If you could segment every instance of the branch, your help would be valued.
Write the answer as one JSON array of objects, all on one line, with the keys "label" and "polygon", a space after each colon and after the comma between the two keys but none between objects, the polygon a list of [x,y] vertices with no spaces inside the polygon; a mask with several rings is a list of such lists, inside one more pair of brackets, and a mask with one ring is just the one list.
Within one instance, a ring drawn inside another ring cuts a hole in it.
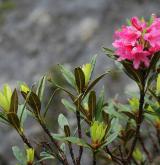
[{"label": "branch", "polygon": [[[25,133],[20,133],[22,134],[19,134],[23,141],[29,148],[33,148],[34,149],[33,147],[27,138],[24,134]],[[36,151],[35,152],[35,156],[37,160],[40,160],[40,158]],[[43,161],[42,163],[41,161],[40,164],[44,165]]]},{"label": "branch", "polygon": [[[78,109],[76,112],[77,122],[78,130],[78,134],[79,138],[82,138],[81,125],[80,112]],[[77,163],[77,165],[80,165],[80,163],[83,151],[83,147],[81,145],[79,148],[79,155],[76,159]],[[79,107],[79,104],[78,105]]]},{"label": "branch", "polygon": [[136,130],[135,137],[131,146],[131,149],[127,157],[127,162],[130,162],[131,157],[132,159],[132,154],[135,148],[137,141],[139,137],[141,124],[143,120],[143,111],[144,99],[145,95],[144,88],[140,90],[140,94],[139,105],[139,111],[137,121],[137,125]]},{"label": "branch", "polygon": [[[113,155],[112,153],[107,146],[105,148],[106,153],[108,153],[111,157],[114,162],[117,163],[118,165],[121,165],[121,163],[120,163],[121,162],[121,159]],[[119,161],[120,161],[120,162]]]},{"label": "branch", "polygon": [[139,136],[139,140],[142,147],[150,163],[152,162],[152,160],[150,154],[145,146],[145,145],[141,136]]},{"label": "branch", "polygon": [[57,154],[56,154],[58,159],[65,165],[69,165],[67,160],[66,156],[58,144],[54,139],[50,132],[43,121],[42,120],[38,118],[38,120],[45,133],[47,134],[51,141],[55,146],[59,152],[60,154],[61,155]]},{"label": "branch", "polygon": [[96,165],[96,153],[97,152],[93,151],[93,165]]},{"label": "branch", "polygon": [[69,141],[68,144],[68,145],[70,153],[72,160],[73,164],[76,165],[76,161],[74,155],[72,145]]}]

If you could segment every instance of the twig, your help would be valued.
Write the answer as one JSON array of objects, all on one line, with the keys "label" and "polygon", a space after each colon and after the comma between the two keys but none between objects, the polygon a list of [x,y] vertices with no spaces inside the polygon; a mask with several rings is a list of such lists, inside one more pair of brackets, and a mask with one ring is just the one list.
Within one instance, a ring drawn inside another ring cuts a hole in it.
[{"label": "twig", "polygon": [[121,158],[122,163],[125,165],[126,165],[126,160],[125,162],[124,158],[121,147],[119,144],[119,150]]},{"label": "twig", "polygon": [[132,156],[132,154],[135,148],[137,141],[139,137],[140,129],[143,118],[143,111],[144,99],[145,95],[144,88],[140,90],[140,94],[139,105],[139,111],[137,121],[137,125],[135,135],[135,137],[131,146],[131,149],[127,157],[127,162],[130,162],[130,160]]},{"label": "twig", "polygon": [[[111,157],[114,162],[117,163],[118,165],[121,165],[121,163],[120,163],[121,162],[121,159],[113,155],[112,153],[107,146],[105,148],[106,153],[108,153]],[[120,162],[119,161],[120,161]]]},{"label": "twig", "polygon": [[[24,134],[25,133],[20,133],[22,134],[19,134],[23,141],[29,148],[33,148],[31,144],[27,138]],[[40,160],[40,158],[36,151],[35,152],[35,156],[37,160]],[[44,165],[43,161],[42,163],[41,161],[40,164]]]},{"label": "twig", "polygon": [[93,165],[96,165],[96,153],[97,152],[93,151]]},{"label": "twig", "polygon": [[57,142],[56,142],[48,129],[43,121],[38,118],[38,120],[45,133],[47,134],[51,141],[55,146],[58,150],[60,154],[61,155],[57,154],[56,154],[59,160],[65,165],[69,165],[67,160],[66,156],[62,150],[59,146]]},{"label": "twig", "polygon": [[156,133],[159,145],[160,147],[160,131],[157,127],[156,129]]},{"label": "twig", "polygon": [[70,153],[72,160],[73,164],[76,165],[76,161],[74,155],[72,145],[69,141],[68,144],[68,145]]},{"label": "twig", "polygon": [[159,150],[154,138],[151,133],[150,135],[149,133],[149,137],[151,138],[149,138],[151,141],[153,145],[154,149],[155,152],[158,153],[159,153]]},{"label": "twig", "polygon": [[[78,109],[76,112],[77,122],[78,130],[78,134],[79,138],[82,138],[81,125],[80,113]],[[79,148],[79,154],[77,158],[76,157],[77,165],[80,165],[80,163],[83,151],[83,147],[81,145]],[[79,105],[79,104],[78,103],[78,105]]]},{"label": "twig", "polygon": [[147,149],[145,145],[141,136],[139,136],[139,140],[142,147],[150,163],[152,162],[152,160],[150,154]]},{"label": "twig", "polygon": [[[81,125],[81,121],[80,110],[81,99],[81,95],[79,96],[78,97],[75,102],[77,102],[77,107],[76,114],[77,122],[78,132],[78,136],[81,140],[82,136]],[[80,146],[79,149],[79,153],[76,159],[76,161],[77,165],[80,165],[81,160],[83,152],[83,146]]]}]

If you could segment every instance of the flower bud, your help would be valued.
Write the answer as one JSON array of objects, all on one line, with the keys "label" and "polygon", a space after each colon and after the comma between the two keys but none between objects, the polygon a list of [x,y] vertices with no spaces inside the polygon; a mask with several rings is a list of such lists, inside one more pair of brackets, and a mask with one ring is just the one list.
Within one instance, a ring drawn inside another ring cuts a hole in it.
[{"label": "flower bud", "polygon": [[6,83],[3,87],[3,89],[0,93],[0,106],[4,111],[8,112],[10,108],[11,101],[12,91],[9,85],[7,84]]},{"label": "flower bud", "polygon": [[26,148],[27,158],[27,162],[28,164],[32,164],[34,160],[34,149],[32,148],[28,148],[27,150]]},{"label": "flower bud", "polygon": [[97,148],[101,145],[106,134],[106,130],[107,126],[105,126],[103,122],[94,121],[90,129],[91,134],[92,146],[92,147],[96,149]]},{"label": "flower bud", "polygon": [[30,89],[27,84],[23,83],[24,84],[20,84],[20,90],[25,93],[27,93],[31,90]]},{"label": "flower bud", "polygon": [[159,95],[160,95],[160,74],[158,74],[156,85],[156,94]]},{"label": "flower bud", "polygon": [[143,160],[143,155],[139,148],[136,148],[134,152],[133,151],[133,156],[136,161],[142,162]]},{"label": "flower bud", "polygon": [[85,76],[85,85],[87,85],[89,81],[90,80],[92,67],[90,63],[83,65],[82,68],[83,71]]}]

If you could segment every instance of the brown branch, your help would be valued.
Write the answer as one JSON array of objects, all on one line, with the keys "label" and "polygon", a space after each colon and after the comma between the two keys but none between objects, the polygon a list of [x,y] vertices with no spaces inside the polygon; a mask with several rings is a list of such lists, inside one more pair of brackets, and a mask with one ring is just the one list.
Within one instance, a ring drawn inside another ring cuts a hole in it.
[{"label": "brown branch", "polygon": [[[112,153],[107,146],[105,148],[105,152],[110,155],[113,161],[113,162],[117,163],[118,165],[121,165],[121,163],[120,162],[121,162],[121,159],[115,156]],[[120,161],[120,162],[119,162]]]},{"label": "brown branch", "polygon": [[72,145],[69,141],[68,144],[68,145],[70,153],[72,160],[73,164],[76,165],[76,161],[74,155]]},{"label": "brown branch", "polygon": [[59,152],[60,154],[61,155],[57,154],[56,153],[58,160],[59,158],[59,162],[60,161],[65,165],[69,165],[67,160],[66,156],[58,144],[54,139],[50,132],[43,121],[42,120],[38,118],[38,120],[45,133],[47,134],[51,141],[55,146]]},{"label": "brown branch", "polygon": [[[33,148],[34,149],[30,142],[29,141],[25,135],[23,134],[25,133],[19,133],[20,136],[23,141],[29,148]],[[35,156],[37,160],[40,160],[40,158],[36,151],[34,150],[35,152]],[[42,163],[41,161],[40,164],[44,165],[43,161]]]},{"label": "brown branch", "polygon": [[[82,138],[81,125],[80,112],[78,109],[76,112],[77,122],[78,130],[78,134],[79,138]],[[79,148],[79,154],[77,158],[76,159],[77,165],[80,165],[81,157],[82,159],[83,148],[81,145]],[[78,105],[79,105],[79,104],[78,103]]]},{"label": "brown branch", "polygon": [[93,151],[93,165],[96,165],[96,153],[97,152]]},{"label": "brown branch", "polygon": [[144,87],[143,85],[143,89],[140,90],[140,94],[139,105],[139,111],[137,119],[137,125],[135,135],[135,137],[131,146],[131,149],[127,157],[127,162],[130,162],[131,157],[132,159],[132,154],[135,148],[137,141],[139,138],[141,124],[143,120],[143,112],[144,98],[145,96]]},{"label": "brown branch", "polygon": [[142,148],[144,151],[150,163],[152,162],[152,159],[149,152],[146,147],[141,136],[139,136],[139,141],[142,147]]},{"label": "brown branch", "polygon": [[160,153],[159,152],[158,146],[156,141],[155,143],[155,140],[153,136],[151,135],[153,134],[149,134],[149,137],[151,138],[149,138],[151,141],[153,145],[154,150],[156,153]]}]

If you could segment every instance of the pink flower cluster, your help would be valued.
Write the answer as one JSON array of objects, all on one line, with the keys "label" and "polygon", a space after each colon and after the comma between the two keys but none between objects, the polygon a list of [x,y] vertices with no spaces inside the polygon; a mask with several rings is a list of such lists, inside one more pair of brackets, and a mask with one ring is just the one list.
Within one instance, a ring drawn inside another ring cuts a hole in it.
[{"label": "pink flower cluster", "polygon": [[155,52],[160,51],[160,18],[157,18],[152,16],[152,21],[149,26],[148,23],[143,20],[145,19],[140,20],[136,17],[131,18],[130,23],[131,21],[131,25],[127,26],[122,26],[122,28],[121,29],[116,31],[115,34],[115,40],[112,45],[116,48],[115,52],[118,57],[118,61],[128,60],[133,62],[133,65],[135,69],[137,69],[141,67],[147,67],[149,66],[151,57],[153,56]]}]

